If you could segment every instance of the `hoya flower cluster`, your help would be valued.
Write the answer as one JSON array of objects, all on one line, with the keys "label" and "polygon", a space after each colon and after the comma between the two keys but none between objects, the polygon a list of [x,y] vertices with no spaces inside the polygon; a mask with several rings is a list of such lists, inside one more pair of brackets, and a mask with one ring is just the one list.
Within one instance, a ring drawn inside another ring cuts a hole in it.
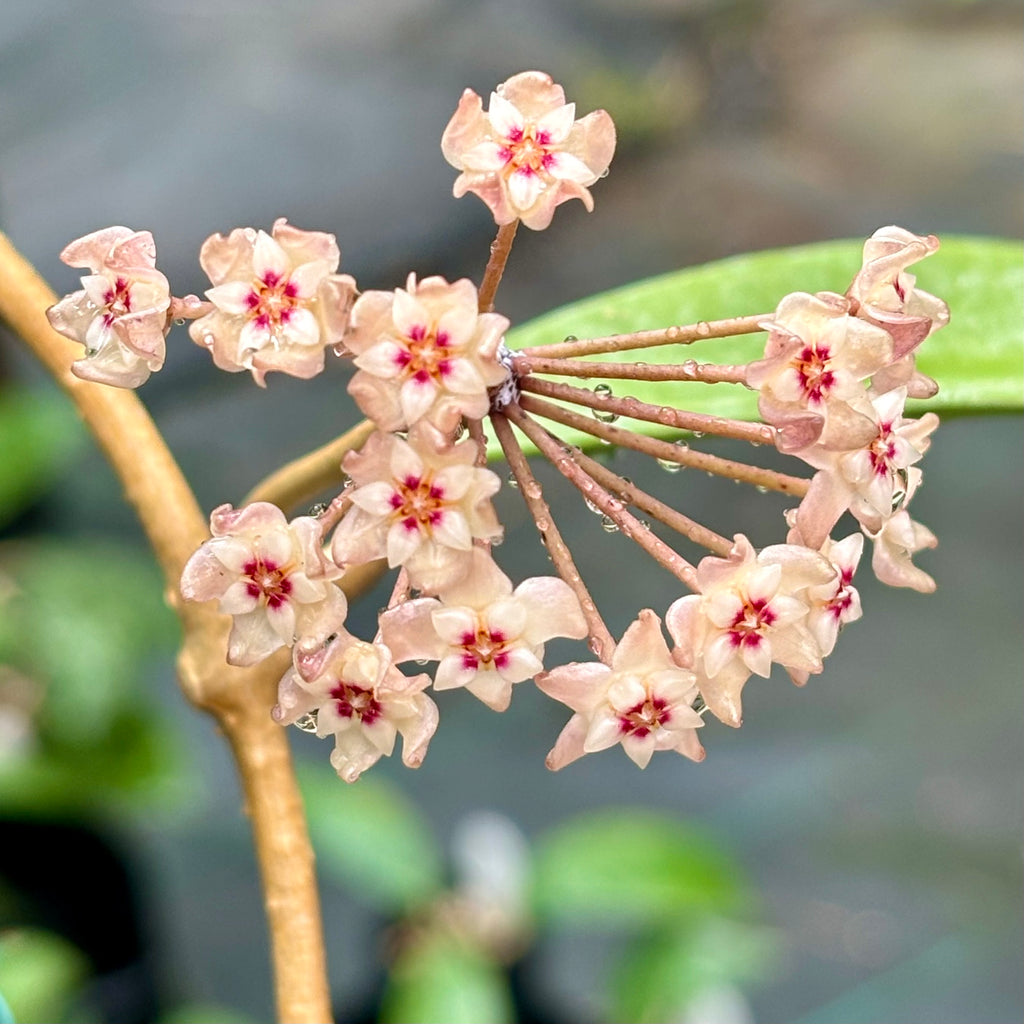
[{"label": "hoya flower cluster", "polygon": [[[333,236],[277,221],[270,232],[242,227],[204,242],[199,258],[212,283],[204,298],[171,296],[148,233],[112,227],[69,245],[61,258],[92,273],[49,313],[53,327],[87,347],[72,371],[85,379],[134,388],[163,363],[165,337],[174,319],[192,320],[189,333],[225,371],[249,370],[261,387],[272,370],[307,379],[322,370],[328,349],[354,364],[347,389],[374,428],[363,445],[345,455],[337,472],[346,485],[320,512],[291,519],[268,501],[214,510],[208,539],[185,565],[180,590],[189,600],[214,601],[233,620],[226,661],[247,666],[289,647],[293,662],[281,680],[273,718],[334,739],[333,766],[351,782],[401,741],[404,763],[419,766],[440,719],[430,692],[463,688],[497,712],[508,708],[516,685],[530,681],[573,712],[547,759],[551,769],[617,744],[642,768],[657,750],[674,750],[697,762],[705,756],[698,734],[707,713],[738,727],[743,686],[780,664],[798,686],[820,671],[843,626],[862,615],[853,579],[867,538],[873,543],[872,568],[883,582],[928,592],[935,584],[911,559],[936,539],[908,513],[937,417],[907,417],[905,400],[932,396],[937,386],[915,368],[915,350],[949,318],[943,302],[917,289],[908,268],[937,249],[938,241],[890,226],[865,244],[863,265],[845,293],[787,294],[772,313],[508,351],[503,340],[510,322],[490,309],[519,221],[535,231],[549,226],[557,206],[575,197],[592,209],[591,186],[606,173],[615,145],[614,125],[604,110],[577,119],[560,86],[540,72],[524,72],[497,87],[487,103],[467,89],[442,137],[442,154],[459,171],[454,194],[473,193],[489,206],[499,230],[481,284],[412,274],[392,290],[359,292],[352,277],[338,273],[339,251]],[[522,434],[605,520],[676,577],[685,590],[661,615],[643,608],[617,641],[607,629],[524,454]],[[560,426],[646,453],[673,469],[688,466],[794,497],[776,543],[757,550],[746,536],[724,537],[557,437]],[[513,581],[491,555],[503,532],[492,502],[501,480],[487,465],[488,434],[498,441],[554,566],[555,575]],[[349,570],[381,559],[398,575],[374,637],[352,636],[342,586]],[[695,413],[671,405],[674,381],[727,383],[757,390],[760,424]],[[763,356],[743,366],[635,360],[634,352],[767,331]],[[665,432],[718,435],[776,447],[815,472],[798,477],[698,450]],[[594,659],[544,668],[545,644],[556,638],[586,640]],[[615,395],[607,380],[662,381],[666,396],[656,405]],[[710,553],[693,564],[663,538],[671,531]],[[619,418],[656,424],[658,438],[614,423]],[[839,540],[831,535],[847,512],[858,528]],[[567,382],[601,378],[590,388]]]}]

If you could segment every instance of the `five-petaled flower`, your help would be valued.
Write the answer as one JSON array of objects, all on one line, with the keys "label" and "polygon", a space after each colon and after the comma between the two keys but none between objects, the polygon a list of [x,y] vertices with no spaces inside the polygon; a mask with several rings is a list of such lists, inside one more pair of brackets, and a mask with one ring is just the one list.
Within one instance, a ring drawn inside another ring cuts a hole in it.
[{"label": "five-petaled flower", "polygon": [[545,642],[556,637],[583,639],[588,631],[577,598],[565,582],[555,577],[535,577],[526,580],[513,590],[512,583],[484,549],[476,548],[468,573],[439,588],[438,598],[427,597],[405,602],[381,615],[380,622],[381,635],[398,662],[430,660],[439,661],[434,683],[435,690],[464,687],[493,709],[503,712],[510,704],[513,684],[535,677],[541,670]]},{"label": "five-petaled flower", "polygon": [[591,211],[594,203],[588,188],[606,172],[615,149],[615,127],[605,110],[597,110],[576,121],[574,104],[565,102],[564,90],[545,73],[527,70],[508,79],[491,94],[488,111],[484,113],[481,97],[467,88],[441,139],[444,158],[461,172],[452,190],[457,198],[471,191],[483,200],[500,226],[518,220],[535,231],[549,227],[556,205],[577,197]]},{"label": "five-petaled flower", "polygon": [[450,284],[436,275],[417,282],[415,275],[410,275],[405,289],[366,292],[356,301],[344,347],[356,354],[355,364],[359,369],[347,387],[362,411],[384,431],[404,430],[423,418],[445,432],[451,432],[464,416],[480,420],[489,408],[488,389],[504,381],[509,371],[498,361],[497,352],[510,321],[496,313],[478,313],[477,288],[466,278]]},{"label": "five-petaled flower", "polygon": [[321,738],[334,734],[336,744],[330,760],[342,780],[353,782],[382,756],[391,755],[398,734],[403,735],[403,764],[413,768],[420,766],[438,722],[438,710],[433,701],[422,692],[431,682],[426,674],[407,677],[394,667],[391,653],[384,644],[359,641],[340,628],[326,644],[315,640],[300,642],[293,651],[293,666],[281,680],[274,718],[283,725],[291,724],[308,714],[316,712],[316,732]]},{"label": "five-petaled flower", "polygon": [[336,274],[341,256],[333,234],[296,229],[281,218],[274,223],[271,234],[249,228],[236,228],[227,236],[213,235],[204,242],[200,252],[200,263],[215,286],[205,293],[215,309],[190,325],[189,332],[195,342],[208,348],[217,367],[233,372],[249,369],[257,383],[264,387],[267,372],[278,371],[304,379],[313,377],[324,368],[324,348],[341,343],[357,287],[351,276]]},{"label": "five-petaled flower", "polygon": [[431,593],[458,577],[468,568],[474,540],[493,540],[503,532],[490,501],[501,485],[495,473],[476,466],[477,447],[469,441],[451,445],[437,429],[422,420],[410,430],[407,439],[377,431],[358,452],[349,452],[342,465],[356,486],[349,495],[354,506],[339,523],[332,540],[332,558],[342,568],[387,556],[389,567],[404,566],[414,587]]},{"label": "five-petaled flower", "polygon": [[234,617],[227,659],[232,665],[253,665],[283,646],[292,646],[297,636],[325,636],[344,620],[348,608],[344,594],[332,581],[342,573],[324,554],[321,526],[313,517],[299,517],[289,523],[279,508],[266,502],[256,502],[237,510],[226,504],[212,511],[210,523],[212,539],[204,543],[187,562],[181,577],[182,596],[193,601],[219,600],[219,610]]},{"label": "five-petaled flower", "polygon": [[724,723],[738,727],[742,715],[740,693],[751,673],[768,678],[772,662],[798,673],[817,673],[822,667],[822,650],[807,625],[811,605],[807,590],[832,583],[838,571],[820,552],[795,544],[772,545],[757,553],[745,536],[738,534],[728,558],[707,557],[697,565],[699,593],[680,598],[667,609],[666,625],[677,646],[674,655],[677,661],[694,669],[702,697],[711,711]]},{"label": "five-petaled flower", "polygon": [[539,689],[572,709],[575,713],[558,738],[545,763],[555,771],[584,755],[621,743],[626,754],[641,768],[646,767],[655,750],[674,750],[697,762],[706,756],[695,730],[704,724],[692,705],[698,695],[694,672],[675,663],[663,637],[659,618],[650,609],[644,609],[626,631],[613,654],[610,665],[595,662],[575,663],[554,669],[536,678]]},{"label": "five-petaled flower", "polygon": [[59,256],[67,265],[89,269],[92,273],[82,279],[83,289],[65,297],[46,311],[51,325],[59,333],[85,346],[85,357],[72,363],[72,372],[82,379],[124,388],[136,388],[164,365],[165,337],[170,326],[167,313],[172,301],[166,276],[155,269],[155,245],[150,231],[136,232],[121,225],[100,230],[70,243]]}]

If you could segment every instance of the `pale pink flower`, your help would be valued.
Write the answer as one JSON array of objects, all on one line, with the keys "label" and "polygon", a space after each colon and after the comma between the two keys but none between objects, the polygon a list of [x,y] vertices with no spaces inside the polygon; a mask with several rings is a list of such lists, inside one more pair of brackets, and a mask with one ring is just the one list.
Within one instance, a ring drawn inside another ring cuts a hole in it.
[{"label": "pale pink flower", "polygon": [[768,678],[773,662],[793,671],[816,673],[822,668],[822,650],[808,626],[810,603],[807,590],[833,582],[838,572],[818,551],[792,544],[773,545],[756,552],[745,536],[738,535],[728,558],[706,557],[696,569],[701,593],[677,599],[666,612],[666,626],[677,646],[674,655],[677,661],[695,670],[701,695],[712,712],[727,725],[739,726],[742,714],[740,693],[751,673]]},{"label": "pale pink flower", "polygon": [[59,256],[69,266],[87,268],[93,273],[82,278],[83,290],[66,296],[46,311],[50,324],[57,332],[85,346],[85,357],[72,363],[71,371],[82,379],[130,389],[139,386],[164,365],[166,334],[169,328],[168,310],[171,303],[168,281],[155,267],[155,245],[151,234],[116,225],[90,234],[69,244]]},{"label": "pale pink flower", "polygon": [[265,373],[277,371],[308,380],[323,369],[325,348],[341,342],[357,287],[350,276],[336,274],[341,256],[333,234],[296,229],[281,218],[274,223],[271,234],[249,228],[236,228],[227,236],[213,235],[204,242],[200,252],[200,263],[215,286],[205,293],[216,309],[189,325],[189,333],[195,342],[208,348],[217,367],[234,373],[249,369],[259,386],[265,386]]},{"label": "pale pink flower", "polygon": [[362,411],[383,431],[403,430],[424,418],[446,433],[454,429],[463,416],[480,420],[489,410],[488,388],[503,382],[509,371],[498,361],[497,351],[510,321],[496,313],[478,313],[477,288],[466,278],[450,284],[441,277],[429,277],[419,282],[410,273],[405,290],[364,292],[352,310],[350,331],[345,340],[346,349],[356,354],[355,364],[359,369],[347,387]]},{"label": "pale pink flower", "polygon": [[476,466],[477,448],[472,440],[452,445],[434,426],[420,420],[409,432],[408,439],[377,431],[359,451],[348,453],[341,465],[356,486],[350,496],[354,506],[337,526],[332,542],[332,557],[339,566],[359,564],[386,556],[390,567],[405,566],[414,587],[431,592],[459,577],[469,567],[474,540],[492,540],[503,533],[490,500],[501,484],[494,472]]},{"label": "pale pink flower", "polygon": [[[859,592],[851,585],[863,551],[864,535],[857,533],[837,542],[828,537],[820,552],[836,569],[836,577],[828,582],[807,587],[804,597],[808,605],[807,627],[814,638],[823,658],[832,653],[840,631],[846,624],[863,617]],[[810,674],[805,670],[789,669],[789,675],[797,685],[804,685]],[[786,542],[793,543],[792,534]]]},{"label": "pale pink flower", "polygon": [[565,582],[555,577],[533,577],[515,587],[486,551],[476,547],[468,573],[439,588],[439,596],[407,601],[380,616],[381,639],[391,648],[396,661],[439,661],[434,683],[436,691],[464,687],[494,710],[505,711],[510,704],[513,684],[535,677],[543,668],[544,642],[556,637],[583,639],[588,631],[577,597]]},{"label": "pale pink flower", "polygon": [[489,208],[500,226],[520,219],[527,227],[538,230],[549,226],[556,206],[570,199],[579,198],[590,212],[594,205],[588,187],[605,174],[615,149],[615,127],[608,113],[601,109],[575,121],[575,104],[566,104],[564,90],[545,73],[527,70],[508,79],[491,94],[488,112],[484,113],[481,97],[471,90],[465,90],[456,111],[443,134],[441,145],[446,161],[461,171],[453,190],[456,198],[473,191]]},{"label": "pale pink flower", "polygon": [[[913,564],[912,557],[919,551],[936,547],[938,543],[936,536],[926,527],[912,519],[905,508],[901,508],[885,520],[872,524],[862,524],[863,531],[874,543],[872,559],[872,568],[879,580],[891,586],[906,587],[925,593],[933,593],[937,585],[932,577]],[[909,494],[917,483],[912,482]]]},{"label": "pale pink flower", "polygon": [[402,762],[410,768],[420,767],[440,718],[435,703],[422,692],[431,682],[425,673],[408,678],[393,666],[391,653],[384,644],[359,641],[341,629],[326,643],[307,640],[296,645],[293,654],[293,666],[280,682],[278,704],[273,710],[274,719],[285,726],[312,712],[316,714],[316,734],[322,738],[333,734],[336,742],[330,761],[342,780],[351,783],[383,756],[391,756],[398,734],[403,738]]},{"label": "pale pink flower", "polygon": [[794,293],[783,298],[772,319],[760,325],[769,331],[764,358],[748,365],[746,383],[759,391],[759,410],[764,421],[776,427],[778,448],[789,452],[812,445],[847,448],[867,441],[875,430],[869,408],[865,415],[866,379],[892,360],[892,340],[885,330],[849,315],[849,301],[833,293]]},{"label": "pale pink flower", "polygon": [[849,510],[859,521],[872,523],[890,516],[906,499],[910,470],[923,456],[930,445],[930,436],[939,425],[939,418],[933,413],[927,413],[918,420],[902,416],[907,395],[905,387],[869,399],[876,423],[874,434],[869,443],[850,451],[828,451],[812,448],[794,454],[818,469],[797,512],[796,524],[805,542],[812,546],[820,546],[844,511]]},{"label": "pale pink flower", "polygon": [[696,762],[706,755],[695,731],[704,723],[692,706],[698,695],[693,672],[675,663],[661,632],[660,619],[648,608],[629,626],[613,654],[611,667],[597,662],[569,664],[538,676],[537,685],[545,693],[570,707],[575,713],[558,738],[545,764],[556,771],[587,753],[601,751],[621,742],[625,753],[642,769],[648,764],[655,750],[674,750]]},{"label": "pale pink flower", "polygon": [[949,309],[945,302],[929,294],[916,289],[914,276],[906,272],[906,268],[938,250],[940,241],[934,236],[918,236],[902,228],[890,226],[878,230],[865,242],[862,268],[855,277],[847,293],[856,315],[887,330],[893,338],[894,348],[891,363],[873,377],[873,388],[878,394],[903,386],[913,398],[930,398],[938,391],[935,381],[917,371],[913,353],[926,337],[949,322]]},{"label": "pale pink flower", "polygon": [[219,600],[219,611],[233,616],[227,662],[236,665],[253,665],[283,646],[291,646],[300,635],[324,636],[344,620],[347,610],[345,595],[333,582],[342,572],[325,557],[321,527],[313,517],[298,517],[289,523],[280,509],[270,503],[256,502],[237,510],[225,504],[211,513],[211,538],[191,556],[182,573],[181,592],[186,599],[196,601]]}]

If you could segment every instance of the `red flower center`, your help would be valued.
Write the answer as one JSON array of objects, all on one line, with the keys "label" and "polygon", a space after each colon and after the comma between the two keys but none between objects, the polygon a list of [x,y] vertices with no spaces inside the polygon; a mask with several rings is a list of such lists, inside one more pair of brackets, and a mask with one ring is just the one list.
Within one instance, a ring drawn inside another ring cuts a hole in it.
[{"label": "red flower center", "polygon": [[775,620],[776,614],[767,600],[762,599],[752,600],[748,598],[741,609],[737,612],[733,622],[729,629],[729,636],[734,647],[756,647],[767,630]]},{"label": "red flower center", "polygon": [[299,306],[298,287],[287,275],[280,275],[273,271],[267,271],[263,276],[255,281],[246,299],[248,310],[247,316],[259,327],[274,333],[289,322],[295,309]]},{"label": "red flower center", "polygon": [[409,475],[402,480],[395,482],[395,490],[391,497],[392,515],[403,523],[407,530],[421,530],[429,534],[432,528],[440,523],[446,507],[444,489],[432,482],[432,475],[429,471],[420,477]]},{"label": "red flower center", "polygon": [[330,691],[330,696],[335,702],[336,711],[341,718],[357,718],[365,725],[372,725],[382,714],[381,704],[375,697],[372,689],[368,689],[340,679]]},{"label": "red flower center", "polygon": [[450,338],[447,332],[422,325],[415,325],[399,343],[403,348],[396,357],[396,361],[401,369],[403,378],[413,378],[419,383],[425,383],[432,379],[439,382],[450,372],[451,364]]},{"label": "red flower center", "polygon": [[285,569],[278,567],[275,563],[255,558],[243,565],[243,573],[248,579],[247,589],[250,595],[274,610],[286,601],[292,590],[292,584]]},{"label": "red flower center", "polygon": [[666,700],[651,695],[624,711],[619,713],[619,727],[622,735],[632,735],[638,738],[644,738],[652,731],[669,721],[672,715]]},{"label": "red flower center", "polygon": [[508,663],[510,642],[501,630],[490,630],[480,625],[475,632],[468,631],[463,635],[461,645],[463,649],[463,668],[476,669],[482,666],[501,669]]},{"label": "red flower center", "polygon": [[814,345],[806,345],[792,364],[796,371],[804,394],[809,401],[820,402],[826,398],[835,384],[835,375],[829,367],[830,352],[827,347],[820,348]]}]

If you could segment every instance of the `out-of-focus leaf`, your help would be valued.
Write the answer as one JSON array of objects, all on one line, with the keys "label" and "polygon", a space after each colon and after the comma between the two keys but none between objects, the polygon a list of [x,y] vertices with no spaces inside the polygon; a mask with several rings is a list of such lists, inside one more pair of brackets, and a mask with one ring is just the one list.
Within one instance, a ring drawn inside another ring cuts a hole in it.
[{"label": "out-of-focus leaf", "polygon": [[[861,263],[862,241],[843,240],[742,255],[642,281],[565,306],[510,331],[507,341],[512,349],[559,342],[568,336],[594,337],[773,312],[783,296],[792,292],[845,291]],[[951,324],[928,339],[919,351],[919,369],[940,381],[940,393],[926,407],[948,413],[1019,411],[1023,406],[1021,316],[1024,299],[1021,244],[1005,240],[954,236],[944,239],[938,253],[913,267],[920,288],[944,298],[952,310]],[[757,419],[756,394],[739,385],[690,383],[663,384],[635,381],[607,381],[616,395],[628,395],[657,404],[668,404],[691,411],[743,419]],[[644,363],[672,363],[690,359],[719,363],[742,363],[762,356],[765,336],[761,333],[735,338],[701,340],[691,345],[664,346],[622,354],[622,358]],[[630,429],[663,436],[672,433],[659,425],[629,421]],[[575,444],[594,445],[593,438],[558,427],[558,435]],[[592,388],[599,379],[567,381]]]},{"label": "out-of-focus leaf", "polygon": [[6,389],[0,395],[0,527],[8,522],[46,491],[84,438],[84,428],[65,397],[54,391],[42,392]]},{"label": "out-of-focus leaf", "polygon": [[381,1014],[382,1024],[406,1024],[411,1021],[427,1024],[509,1024],[515,1017],[507,979],[503,971],[491,961],[453,939],[442,935],[426,935],[408,946],[399,956],[390,973]]},{"label": "out-of-focus leaf", "polygon": [[186,757],[175,736],[156,714],[145,715],[140,709],[119,711],[108,725],[108,730],[96,743],[82,746],[65,746],[43,741],[27,752],[15,754],[0,762],[0,804],[7,813],[78,815],[92,808],[115,804],[126,809],[141,808],[151,815],[155,807],[178,804],[187,798],[194,801],[196,792]]},{"label": "out-of-focus leaf", "polygon": [[8,546],[3,553],[4,572],[15,582],[16,592],[7,599],[0,627],[0,658],[46,684],[45,726],[48,734],[67,744],[92,744],[105,735],[117,710],[136,701],[140,684],[139,670],[157,649],[171,650],[178,631],[173,616],[162,600],[162,582],[156,568],[148,560],[109,545],[83,544],[43,544],[34,542]]},{"label": "out-of-focus leaf", "polygon": [[20,1024],[44,1024],[64,1020],[68,1006],[88,974],[88,964],[85,955],[63,939],[51,933],[36,929],[14,929],[0,933],[0,988],[4,993],[14,1019]]},{"label": "out-of-focus leaf", "polygon": [[300,770],[299,776],[320,868],[384,913],[404,912],[436,895],[442,887],[442,855],[428,824],[404,794],[383,780],[365,776],[352,785],[341,781],[328,767],[324,765]]},{"label": "out-of-focus leaf", "polygon": [[613,975],[611,986],[611,1019],[647,1024],[683,1019],[687,1006],[703,992],[742,980],[751,980],[763,976],[774,960],[775,940],[770,930],[710,917],[697,925],[689,924],[669,928],[635,941]]},{"label": "out-of-focus leaf", "polygon": [[626,809],[610,809],[579,817],[545,835],[535,851],[532,895],[535,912],[543,924],[602,922],[612,926],[649,924],[680,919],[681,915],[732,908],[739,900],[742,888],[738,868],[724,850],[704,834],[683,823],[655,813]]}]

